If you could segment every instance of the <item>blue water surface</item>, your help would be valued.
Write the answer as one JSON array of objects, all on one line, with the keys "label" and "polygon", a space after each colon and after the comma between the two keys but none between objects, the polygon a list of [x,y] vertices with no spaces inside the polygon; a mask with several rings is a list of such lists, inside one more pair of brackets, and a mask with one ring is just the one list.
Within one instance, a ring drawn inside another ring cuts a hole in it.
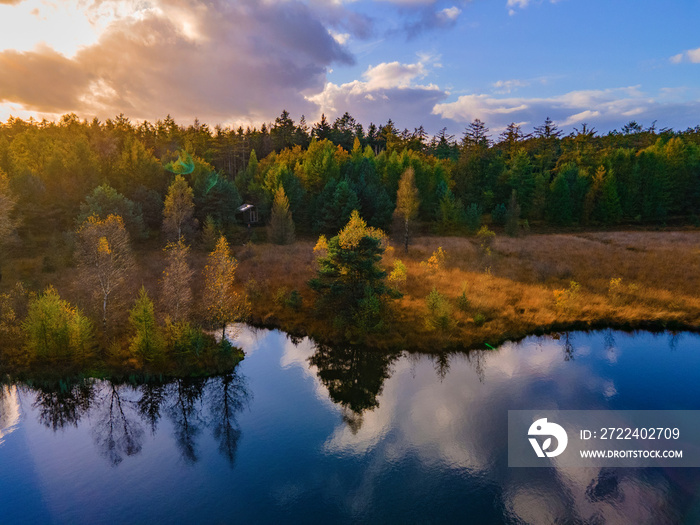
[{"label": "blue water surface", "polygon": [[236,341],[246,350],[246,357],[233,374],[205,380],[182,380],[164,384],[133,385],[94,380],[80,385],[43,386],[10,383],[0,387],[0,523],[327,523],[700,523],[700,469],[515,469],[507,467],[507,412],[520,409],[700,409],[700,337],[694,334],[597,332],[530,338],[494,349],[436,356],[317,346],[307,339],[293,340],[281,332],[245,328]]}]

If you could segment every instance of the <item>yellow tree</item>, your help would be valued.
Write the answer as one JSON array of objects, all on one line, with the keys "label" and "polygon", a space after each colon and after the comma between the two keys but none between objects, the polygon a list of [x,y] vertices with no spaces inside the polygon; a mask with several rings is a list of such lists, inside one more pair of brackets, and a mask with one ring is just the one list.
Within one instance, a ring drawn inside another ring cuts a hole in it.
[{"label": "yellow tree", "polygon": [[231,322],[244,319],[247,315],[249,307],[245,297],[237,292],[235,288],[235,274],[237,266],[237,261],[232,255],[229,245],[225,237],[221,235],[214,250],[209,254],[207,264],[204,271],[205,281],[205,289],[204,300],[209,318],[214,325],[222,327],[222,338],[224,337],[227,324]]},{"label": "yellow tree", "polygon": [[397,198],[395,211],[395,215],[399,217],[403,220],[405,229],[404,242],[406,252],[408,251],[409,233],[409,224],[417,215],[419,207],[419,203],[418,190],[415,184],[415,174],[413,168],[410,167],[405,170],[400,179],[397,194]]},{"label": "yellow tree", "polygon": [[269,240],[276,244],[290,244],[294,242],[295,232],[295,227],[291,213],[289,210],[289,202],[281,183],[275,194],[271,214],[271,218],[269,228]]},{"label": "yellow tree", "polygon": [[106,331],[107,323],[108,301],[115,291],[122,285],[133,266],[133,258],[128,234],[125,228],[121,217],[114,215],[110,215],[105,219],[100,219],[95,216],[90,216],[77,230],[78,242],[77,258],[79,266],[84,277],[84,284],[93,288],[96,295],[102,299],[103,324],[103,330]]},{"label": "yellow tree", "polygon": [[167,195],[165,199],[163,214],[163,228],[168,235],[180,240],[183,234],[188,228],[192,226],[192,219],[194,210],[193,195],[193,190],[182,175],[177,175],[169,187]]}]

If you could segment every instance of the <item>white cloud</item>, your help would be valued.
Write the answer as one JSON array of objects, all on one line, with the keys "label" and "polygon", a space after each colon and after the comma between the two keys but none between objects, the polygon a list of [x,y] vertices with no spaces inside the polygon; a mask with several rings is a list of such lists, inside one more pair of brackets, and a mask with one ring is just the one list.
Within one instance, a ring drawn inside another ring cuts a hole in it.
[{"label": "white cloud", "polygon": [[700,63],[700,47],[695,49],[690,49],[678,54],[674,55],[669,58],[670,62],[674,64],[678,64],[683,62]]},{"label": "white cloud", "polygon": [[[311,102],[318,105],[319,111],[331,117],[336,116],[348,111],[360,122],[385,123],[390,117],[400,127],[416,127],[421,124],[428,125],[424,117],[430,115],[435,104],[445,99],[448,95],[433,83],[425,84],[419,82],[429,74],[431,68],[436,66],[437,57],[422,56],[418,62],[407,64],[396,61],[370,66],[362,75],[362,79],[339,85],[328,82],[322,92],[306,97]],[[408,117],[411,122],[403,122]]]},{"label": "white cloud", "polygon": [[[533,3],[540,3],[544,0],[507,0],[506,6],[508,9],[509,16],[513,16],[516,12],[515,8],[524,9]],[[560,0],[549,0],[549,2],[553,4],[558,2]]]},{"label": "white cloud", "polygon": [[528,86],[530,84],[528,81],[515,79],[509,80],[500,80],[492,84],[494,88],[494,92],[498,94],[509,94],[513,91],[517,90],[517,88],[524,87]]},{"label": "white cloud", "polygon": [[438,16],[442,17],[443,19],[452,21],[457,19],[460,14],[461,14],[462,10],[456,6],[452,6],[452,7],[444,9],[438,13]]},{"label": "white cloud", "polygon": [[460,96],[456,101],[436,104],[433,113],[447,119],[463,124],[478,118],[486,122],[493,131],[501,129],[511,122],[523,122],[532,126],[540,123],[549,115],[559,126],[568,126],[586,122],[596,126],[600,129],[611,129],[618,128],[631,119],[651,121],[657,120],[661,123],[669,123],[674,120],[686,123],[690,125],[700,119],[700,103],[693,101],[689,102],[677,101],[663,103],[641,91],[638,86],[622,88],[574,91],[560,95],[548,97],[499,97],[483,94],[473,94]]},{"label": "white cloud", "polygon": [[684,62],[696,63],[700,63],[700,48],[683,51],[684,52],[674,55],[669,58],[670,62],[674,64],[678,64]]}]

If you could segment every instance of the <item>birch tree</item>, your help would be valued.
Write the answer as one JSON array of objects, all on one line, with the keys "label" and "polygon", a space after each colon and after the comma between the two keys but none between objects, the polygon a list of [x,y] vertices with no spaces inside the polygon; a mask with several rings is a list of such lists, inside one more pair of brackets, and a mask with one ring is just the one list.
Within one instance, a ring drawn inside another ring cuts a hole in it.
[{"label": "birch tree", "polygon": [[77,255],[79,267],[85,279],[85,284],[93,288],[96,294],[102,301],[103,331],[107,330],[108,310],[109,300],[117,289],[121,287],[133,266],[133,257],[130,244],[129,236],[125,228],[121,217],[114,215],[110,215],[105,219],[100,219],[94,216],[89,217],[80,227],[77,232],[78,240],[78,250]]}]

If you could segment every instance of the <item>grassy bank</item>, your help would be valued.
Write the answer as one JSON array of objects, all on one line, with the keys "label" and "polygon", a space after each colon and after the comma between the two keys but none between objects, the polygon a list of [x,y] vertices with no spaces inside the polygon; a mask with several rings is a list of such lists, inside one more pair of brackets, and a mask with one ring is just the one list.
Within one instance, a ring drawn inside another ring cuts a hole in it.
[{"label": "grassy bank", "polygon": [[[398,285],[404,297],[391,302],[383,330],[367,336],[367,347],[435,351],[447,348],[480,347],[543,332],[594,327],[700,329],[700,230],[678,231],[587,232],[534,234],[517,239],[498,235],[486,254],[476,237],[416,237],[405,254],[399,242],[392,242],[381,263],[390,272],[398,259],[406,266],[406,280]],[[327,343],[339,340],[329,326],[328,314],[314,309],[314,294],[307,284],[316,272],[314,242],[306,239],[287,246],[252,244],[233,247],[239,263],[236,280],[251,302],[251,320],[256,325],[277,327],[294,334],[309,335]],[[67,262],[47,272],[43,263],[46,248],[39,240],[33,249],[24,248],[21,256],[7,261],[0,292],[9,291],[18,279],[35,292],[53,284],[61,295],[94,319],[100,317],[90,290],[85,290],[74,267]],[[153,298],[159,297],[164,258],[158,242],[141,244],[136,248],[137,271],[115,301],[109,334],[100,334],[99,346],[109,349],[111,342],[128,331],[128,309],[142,284]],[[204,250],[193,250],[191,261],[196,277],[193,281],[195,323],[205,314],[197,305],[203,295],[201,273],[207,260]],[[445,298],[447,321],[436,328],[429,326],[426,298],[434,289]],[[438,248],[444,249],[445,259],[437,270],[425,263]],[[169,313],[155,300],[159,320]]]},{"label": "grassy bank", "polygon": [[[408,348],[431,351],[449,347],[478,347],[541,332],[596,327],[698,329],[700,324],[700,232],[696,231],[664,232],[610,232],[532,235],[521,238],[497,237],[488,255],[480,249],[476,238],[442,237],[421,237],[414,239],[407,254],[399,247],[387,250],[382,264],[390,271],[396,258],[406,265],[407,279],[400,287],[404,297],[393,302],[385,330],[369,336],[366,344],[382,348]],[[239,277],[248,283],[254,322],[298,333],[307,333],[322,339],[332,339],[327,320],[319,317],[313,307],[313,293],[305,284],[315,273],[315,259],[312,242],[298,242],[290,246],[256,245],[240,250]],[[426,297],[434,288],[448,300],[449,322],[444,328],[432,329],[426,326]],[[442,267],[434,271],[425,263],[440,246],[446,254]],[[300,308],[290,307],[287,299],[292,290],[297,290],[303,297]]]}]

